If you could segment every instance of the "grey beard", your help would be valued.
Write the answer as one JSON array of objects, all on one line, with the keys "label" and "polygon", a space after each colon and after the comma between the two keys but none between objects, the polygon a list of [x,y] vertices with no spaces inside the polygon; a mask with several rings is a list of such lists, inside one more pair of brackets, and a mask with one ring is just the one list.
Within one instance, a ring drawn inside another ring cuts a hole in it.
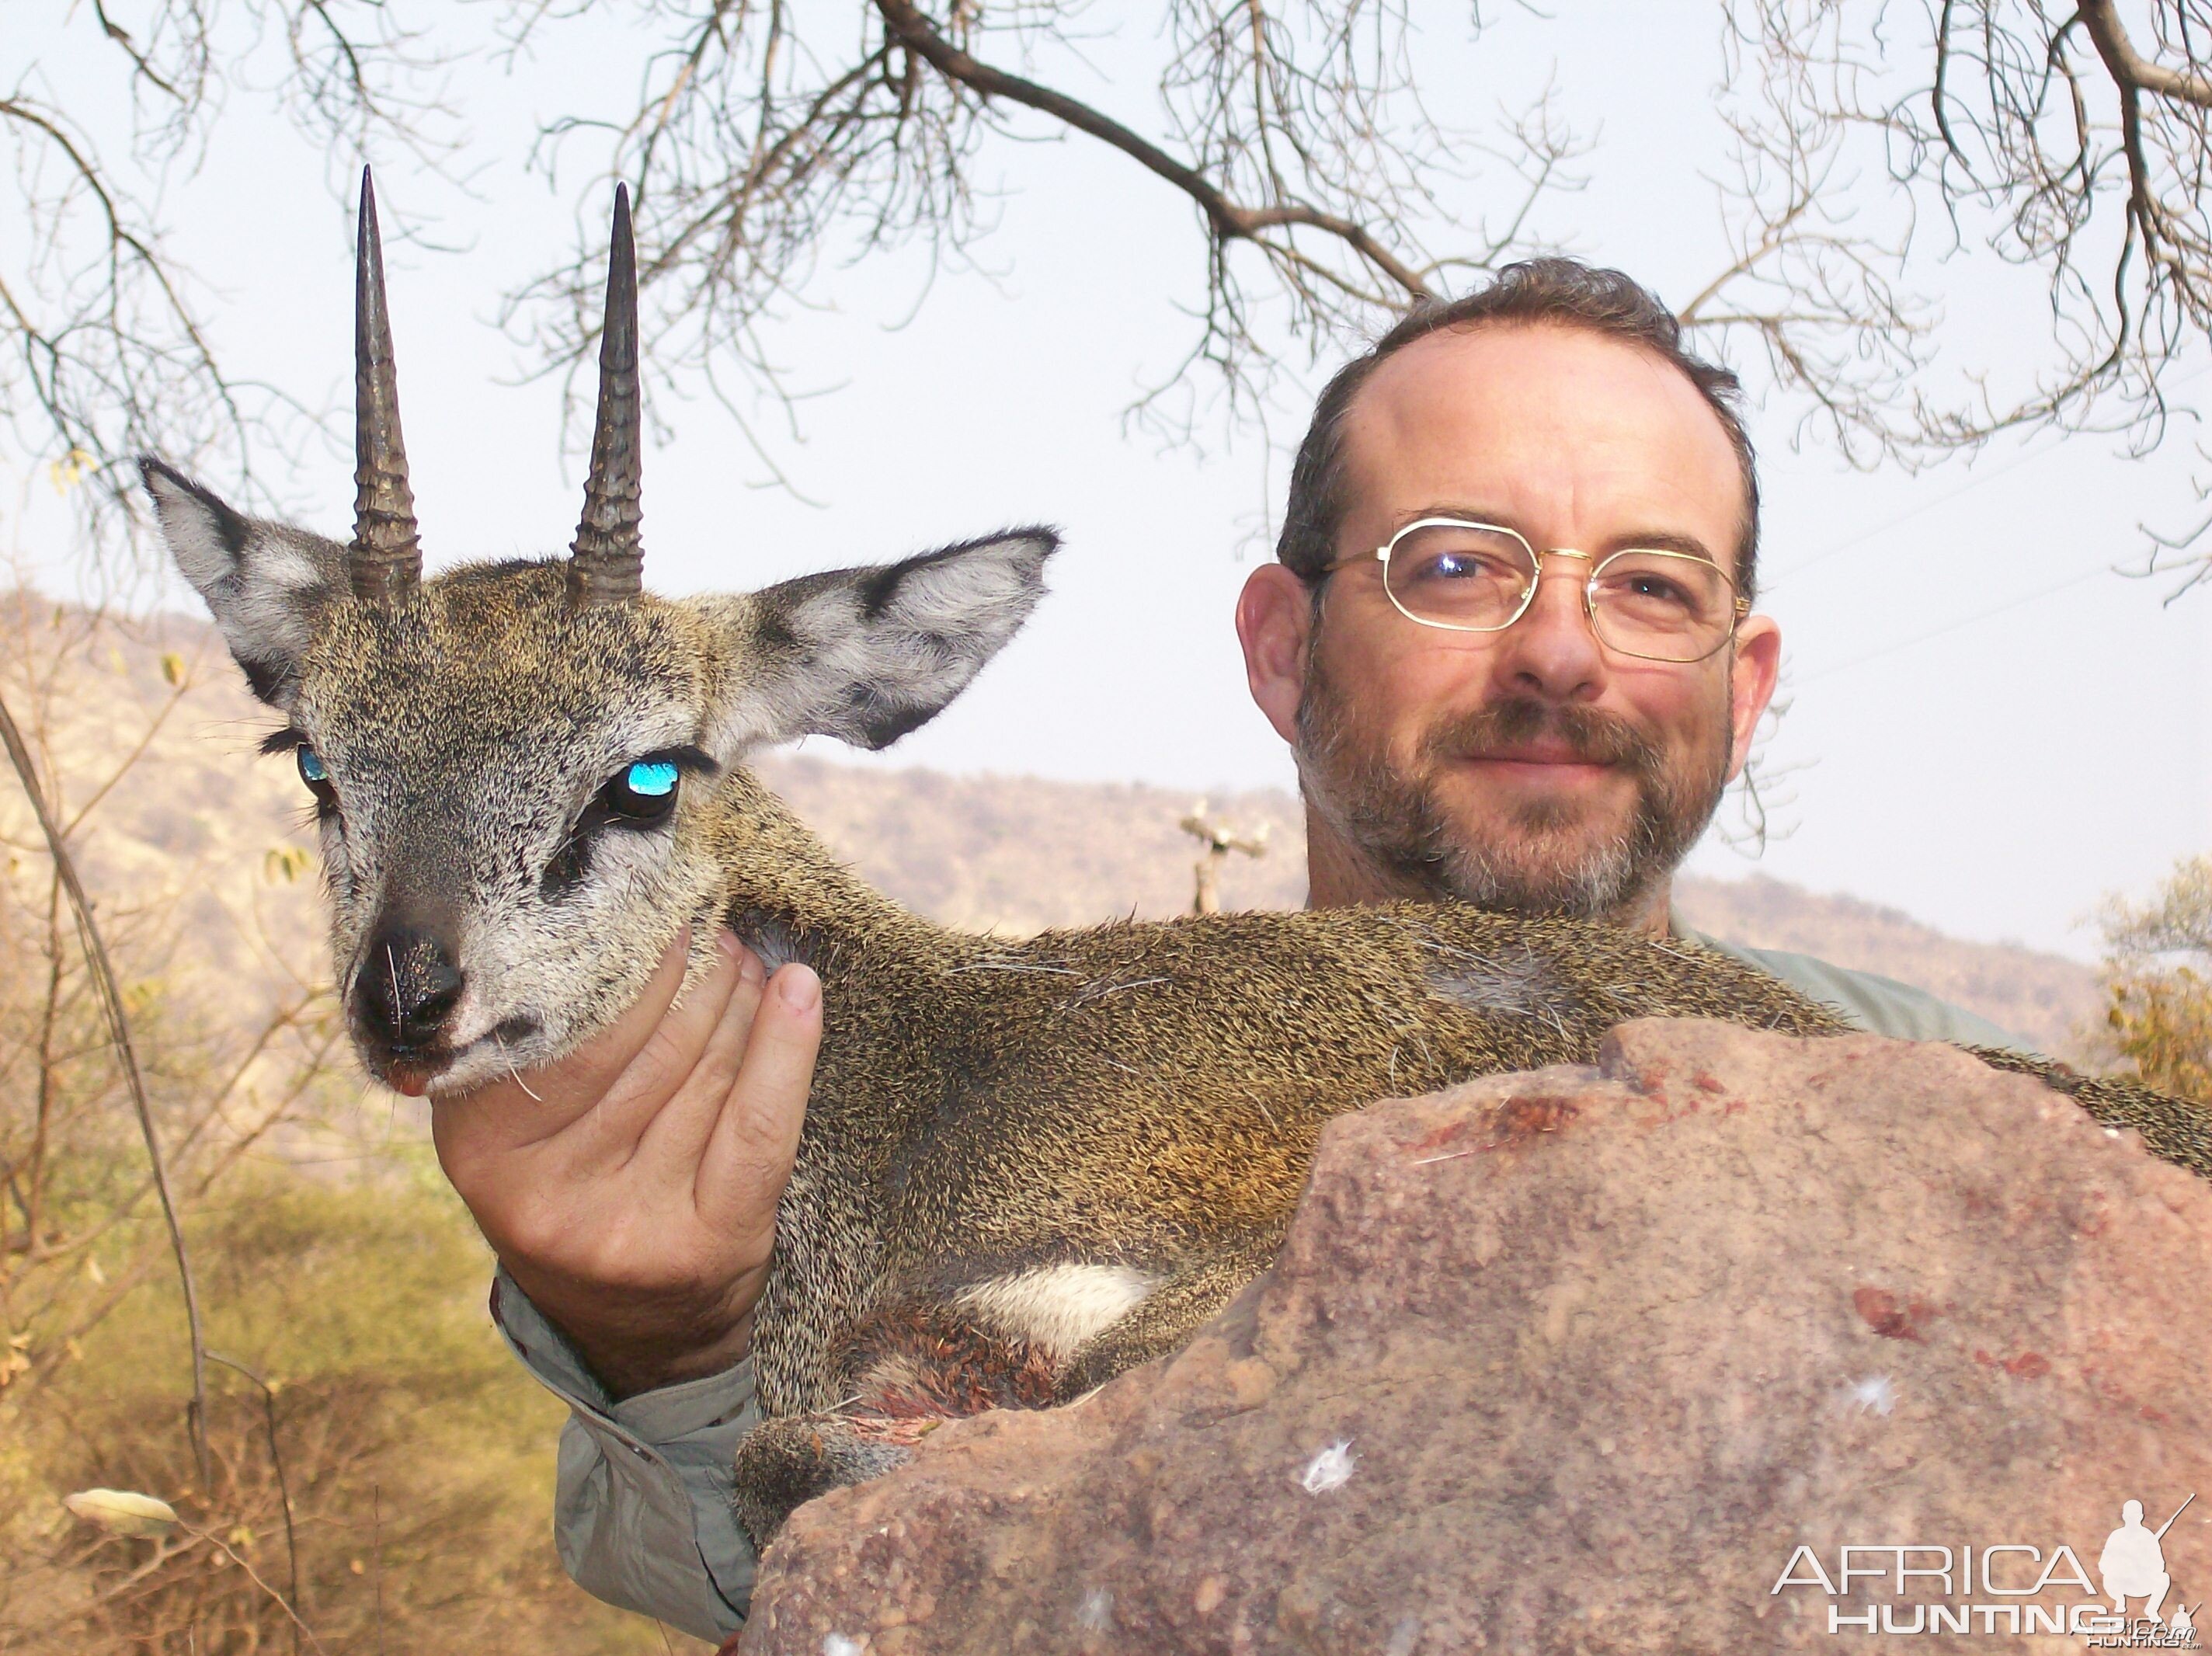
[{"label": "grey beard", "polygon": [[1732,752],[1732,730],[1723,736],[1719,764],[1686,774],[1658,746],[1617,715],[1521,699],[1497,703],[1437,727],[1422,740],[1424,761],[1548,737],[1562,740],[1583,760],[1628,769],[1638,783],[1635,811],[1621,831],[1564,860],[1545,858],[1537,840],[1572,826],[1571,812],[1542,805],[1520,811],[1515,822],[1525,854],[1461,842],[1431,789],[1419,778],[1400,774],[1372,746],[1356,743],[1346,729],[1339,699],[1315,658],[1297,715],[1300,788],[1309,805],[1345,842],[1367,856],[1384,880],[1410,898],[1464,901],[1496,912],[1615,921],[1631,918],[1688,854],[1718,808]]}]

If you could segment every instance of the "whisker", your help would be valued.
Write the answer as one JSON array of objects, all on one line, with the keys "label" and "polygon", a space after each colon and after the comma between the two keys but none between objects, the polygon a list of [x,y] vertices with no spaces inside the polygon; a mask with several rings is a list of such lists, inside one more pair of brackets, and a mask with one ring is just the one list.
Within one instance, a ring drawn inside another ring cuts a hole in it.
[{"label": "whisker", "polygon": [[507,1062],[511,1079],[533,1100],[542,1105],[547,1102],[535,1092],[520,1075],[511,1055],[505,1046],[503,1039],[494,1031],[493,1038]]}]

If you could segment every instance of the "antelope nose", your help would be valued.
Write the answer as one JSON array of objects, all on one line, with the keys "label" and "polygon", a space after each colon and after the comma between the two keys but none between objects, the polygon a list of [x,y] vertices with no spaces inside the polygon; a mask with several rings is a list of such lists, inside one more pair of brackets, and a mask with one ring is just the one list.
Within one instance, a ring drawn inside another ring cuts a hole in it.
[{"label": "antelope nose", "polygon": [[402,925],[380,930],[371,942],[355,980],[355,1012],[365,1032],[395,1053],[414,1050],[433,1043],[459,1000],[465,979],[446,941],[429,929]]}]

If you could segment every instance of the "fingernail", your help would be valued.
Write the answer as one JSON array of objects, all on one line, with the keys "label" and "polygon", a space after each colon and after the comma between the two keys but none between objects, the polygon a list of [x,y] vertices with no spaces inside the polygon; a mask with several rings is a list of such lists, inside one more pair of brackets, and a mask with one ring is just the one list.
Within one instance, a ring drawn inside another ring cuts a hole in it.
[{"label": "fingernail", "polygon": [[816,974],[804,966],[793,966],[784,971],[778,979],[778,994],[784,1003],[793,1011],[803,1012],[811,1010],[820,1001],[821,985]]}]

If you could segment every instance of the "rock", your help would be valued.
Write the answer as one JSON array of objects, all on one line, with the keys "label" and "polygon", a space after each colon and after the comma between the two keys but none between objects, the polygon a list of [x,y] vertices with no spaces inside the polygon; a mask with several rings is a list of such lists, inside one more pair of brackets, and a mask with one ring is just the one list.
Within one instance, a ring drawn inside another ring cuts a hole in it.
[{"label": "rock", "polygon": [[1700,1022],[1641,1022],[1615,1032],[1597,1068],[1555,1068],[1375,1106],[1330,1125],[1278,1263],[1176,1357],[1124,1376],[1073,1409],[985,1415],[936,1431],[904,1469],[801,1507],[763,1562],[742,1653],[1336,1652],[1832,1650],[1837,1616],[1996,1615],[1918,1641],[1929,1650],[2081,1649],[2084,1636],[2014,1635],[2026,1604],[2065,1619],[2092,1599],[2100,1551],[2132,1498],[2154,1528],[2193,1490],[2203,1495],[2162,1539],[2173,1610],[2212,1598],[2212,1190],[2028,1079],[1994,1073],[1958,1050],[1863,1038],[1807,1042]]}]

